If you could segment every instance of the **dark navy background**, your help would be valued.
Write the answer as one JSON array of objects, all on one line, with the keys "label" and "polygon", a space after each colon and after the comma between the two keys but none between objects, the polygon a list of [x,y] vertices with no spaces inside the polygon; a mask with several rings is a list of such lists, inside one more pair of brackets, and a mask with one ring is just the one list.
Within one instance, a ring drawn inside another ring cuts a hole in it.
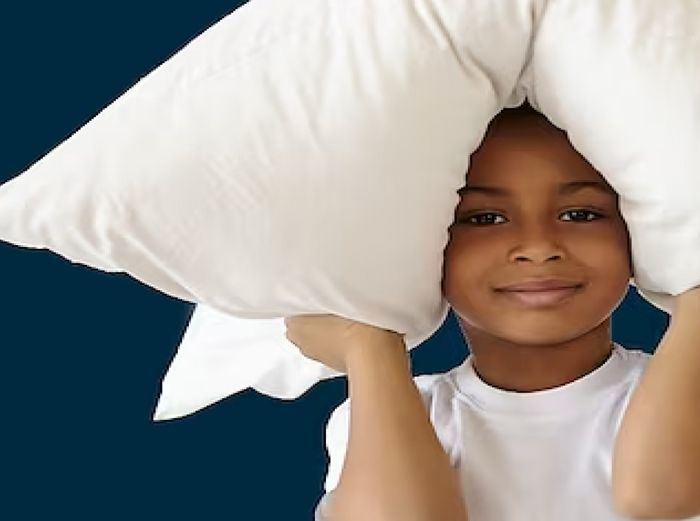
[{"label": "dark navy background", "polygon": [[[344,381],[325,382],[296,402],[281,402],[248,391],[186,419],[156,424],[151,419],[161,380],[190,318],[193,306],[162,294],[122,274],[107,274],[72,264],[54,253],[0,244],[0,404],[0,519],[9,521],[58,519],[81,520],[308,520],[321,491],[326,462],[322,432],[330,411],[345,397]],[[211,0],[178,4],[161,0],[125,0],[115,3],[76,1],[5,3],[0,9],[0,182],[8,180],[42,156],[193,37],[238,6],[240,2]],[[632,294],[615,319],[615,339],[631,346],[652,350],[666,325],[665,317]],[[451,319],[429,344],[414,353],[416,372],[443,371],[461,361],[466,356],[455,324]]]}]

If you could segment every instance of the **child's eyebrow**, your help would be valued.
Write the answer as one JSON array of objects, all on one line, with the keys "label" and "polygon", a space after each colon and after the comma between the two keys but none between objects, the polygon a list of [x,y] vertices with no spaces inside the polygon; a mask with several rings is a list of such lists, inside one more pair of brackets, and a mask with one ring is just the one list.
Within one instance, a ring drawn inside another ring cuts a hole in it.
[{"label": "child's eyebrow", "polygon": [[[585,189],[591,189],[609,195],[616,195],[616,192],[608,185],[599,181],[574,181],[560,184],[559,191],[559,195],[569,195]],[[468,193],[481,193],[487,195],[502,197],[508,197],[512,196],[512,192],[508,189],[499,187],[482,185],[470,185],[468,184],[457,192],[462,196]]]},{"label": "child's eyebrow", "polygon": [[569,195],[584,189],[591,189],[609,195],[617,195],[613,188],[601,181],[576,181],[572,182],[564,183],[560,185],[559,192],[562,195]]}]

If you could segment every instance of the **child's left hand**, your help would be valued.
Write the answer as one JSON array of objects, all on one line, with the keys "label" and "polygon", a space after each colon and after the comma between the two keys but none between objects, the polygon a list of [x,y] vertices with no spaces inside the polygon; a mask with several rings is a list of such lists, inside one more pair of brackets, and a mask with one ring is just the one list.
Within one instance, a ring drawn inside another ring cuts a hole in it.
[{"label": "child's left hand", "polygon": [[396,333],[373,326],[334,315],[305,315],[287,318],[285,322],[287,327],[287,338],[299,348],[306,357],[319,362],[341,373],[346,373],[349,359],[356,353],[366,350],[390,349],[406,351],[402,336]]}]

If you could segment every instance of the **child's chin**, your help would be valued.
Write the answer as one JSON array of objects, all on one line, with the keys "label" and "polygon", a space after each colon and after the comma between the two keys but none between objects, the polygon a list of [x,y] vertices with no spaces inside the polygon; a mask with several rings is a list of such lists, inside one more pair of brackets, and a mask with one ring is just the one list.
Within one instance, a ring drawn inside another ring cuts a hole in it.
[{"label": "child's chin", "polygon": [[507,338],[511,343],[531,347],[554,348],[560,347],[584,335],[592,329],[578,324],[567,324],[560,320],[555,323],[550,319],[537,324],[538,321],[532,321],[525,325],[518,327],[510,328]]}]

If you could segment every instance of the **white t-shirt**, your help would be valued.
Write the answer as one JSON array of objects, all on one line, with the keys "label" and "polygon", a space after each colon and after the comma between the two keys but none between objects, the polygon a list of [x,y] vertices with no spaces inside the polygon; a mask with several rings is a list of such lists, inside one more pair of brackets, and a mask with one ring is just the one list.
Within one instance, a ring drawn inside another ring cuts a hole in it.
[{"label": "white t-shirt", "polygon": [[[611,472],[614,441],[631,395],[651,357],[643,351],[630,350],[616,345],[611,356],[600,368],[573,382],[554,389],[528,393],[507,392],[488,385],[474,372],[470,358],[446,374],[419,376],[416,380],[438,436],[459,474],[470,521],[620,521],[625,519],[614,512],[611,491]],[[348,437],[348,402],[344,401],[333,413],[327,427],[327,447],[331,461],[325,484],[326,495],[316,510],[316,521],[323,521],[323,502],[337,485],[343,465]]]}]

